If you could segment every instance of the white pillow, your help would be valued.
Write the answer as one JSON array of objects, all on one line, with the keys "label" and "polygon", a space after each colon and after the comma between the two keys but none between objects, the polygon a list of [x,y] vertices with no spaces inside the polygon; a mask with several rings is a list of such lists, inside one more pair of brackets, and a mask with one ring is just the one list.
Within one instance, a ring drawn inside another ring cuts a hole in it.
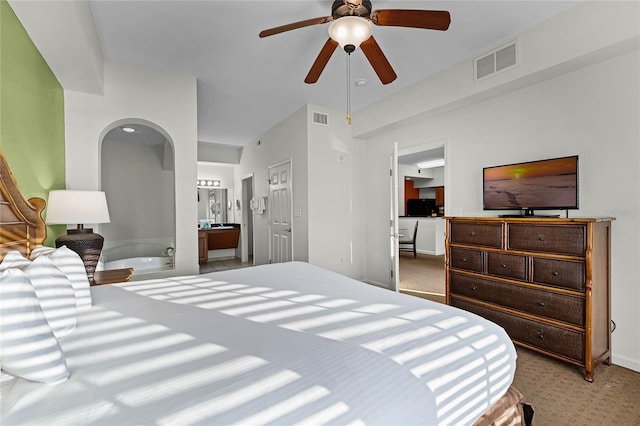
[{"label": "white pillow", "polygon": [[45,256],[40,256],[34,260],[31,264],[23,269],[34,288],[44,314],[54,334],[57,338],[61,338],[67,335],[75,329],[77,321],[77,304],[75,295],[75,291],[67,275],[54,265],[51,259]]},{"label": "white pillow", "polygon": [[44,246],[39,246],[32,250],[30,256],[30,260],[34,260],[39,256],[43,254],[48,255],[54,252],[55,248]]},{"label": "white pillow", "polygon": [[49,325],[41,308],[34,289],[24,272],[19,269],[12,268],[4,271],[0,276],[0,346],[2,350],[0,354],[0,362],[4,371],[12,375],[33,381],[45,383],[56,383],[67,379],[70,374],[62,350]]},{"label": "white pillow", "polygon": [[33,250],[31,254],[31,259],[36,259],[42,256],[46,256],[52,261],[55,266],[67,275],[75,291],[76,302],[78,311],[89,309],[92,305],[90,286],[83,261],[78,254],[65,246],[48,250],[44,248],[38,248]]},{"label": "white pillow", "polygon": [[28,266],[31,262],[27,259],[17,250],[7,252],[3,260],[0,264],[0,272],[10,268],[19,268]]}]

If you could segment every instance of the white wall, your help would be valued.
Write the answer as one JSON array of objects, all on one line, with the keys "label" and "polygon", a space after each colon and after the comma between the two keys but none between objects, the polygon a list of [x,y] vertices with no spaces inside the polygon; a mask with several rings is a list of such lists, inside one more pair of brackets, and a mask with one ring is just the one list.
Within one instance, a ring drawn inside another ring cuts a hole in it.
[{"label": "white wall", "polygon": [[[405,125],[423,121],[426,115],[435,116],[533,83],[580,68],[588,64],[637,49],[640,25],[639,1],[585,1],[540,24],[488,47],[487,51],[517,38],[519,49],[519,65],[515,66],[477,82],[473,78],[473,56],[426,79],[391,95],[384,100],[354,113],[353,136],[367,139]],[[602,25],[603,22],[615,22],[615,25]]]},{"label": "white wall", "polygon": [[[164,145],[149,145],[141,143],[135,143],[110,135],[102,145],[101,174],[101,188],[106,194],[111,222],[101,227],[106,246],[116,246],[133,241],[157,239],[169,242],[175,240],[175,220],[174,173],[173,168],[167,170],[163,168],[164,156]],[[173,152],[166,156],[173,158]]]},{"label": "white wall", "polygon": [[[220,188],[225,188],[233,190],[235,182],[234,178],[235,166],[226,164],[209,163],[203,162],[198,162],[197,167],[197,178],[207,180],[220,180]],[[194,185],[195,187],[195,180]]]},{"label": "white wall", "polygon": [[[613,362],[640,371],[640,291],[638,286],[640,242],[640,127],[638,118],[640,114],[640,54],[636,51],[517,90],[407,126],[368,141],[367,160],[373,167],[384,162],[393,141],[431,140],[448,137],[447,172],[448,178],[446,214],[472,216],[491,214],[482,210],[482,167],[486,166],[578,154],[580,158],[580,210],[570,212],[571,216],[591,217],[612,216],[618,217],[612,227],[612,318],[618,326],[613,336]],[[376,192],[370,192],[368,211],[368,262],[369,280],[383,280],[387,272],[387,257],[386,216],[378,213],[386,207],[389,198]],[[386,172],[368,176],[371,186],[381,185],[387,180]]]},{"label": "white wall", "polygon": [[[307,117],[308,124],[308,181],[309,205],[308,209],[309,223],[309,262],[348,276],[359,278],[363,278],[364,254],[362,237],[365,225],[364,196],[367,189],[362,184],[360,177],[363,169],[364,146],[363,141],[351,138],[351,129],[344,117],[344,112],[309,105]],[[312,112],[320,112],[328,115],[328,125],[321,125],[312,122]],[[389,191],[388,184],[376,189],[380,191]]]},{"label": "white wall", "polygon": [[198,156],[198,161],[203,162],[225,163],[234,164],[239,164],[243,148],[240,146],[235,146],[204,142],[198,142],[197,148]]},{"label": "white wall", "polygon": [[[242,159],[236,170],[236,188],[242,188],[241,179],[254,172],[255,197],[268,196],[267,172],[269,166],[291,158],[293,170],[293,230],[294,260],[303,260],[355,278],[364,278],[364,254],[364,195],[366,190],[362,183],[364,148],[363,142],[350,137],[350,129],[343,117],[343,113],[311,105],[302,108],[263,135],[257,143],[244,147]],[[254,215],[254,230],[255,236],[254,259],[256,264],[268,263],[269,238],[268,207],[265,215]],[[329,125],[325,126],[312,123],[313,111],[328,114]],[[383,190],[388,191],[388,182]]]},{"label": "white wall", "polygon": [[[287,160],[292,160],[293,208],[301,210],[301,216],[293,218],[292,227],[293,249],[294,260],[308,261],[308,189],[307,169],[308,165],[307,154],[307,109],[305,105],[282,122],[273,127],[260,137],[259,141],[244,147],[241,161],[236,170],[235,188],[242,188],[242,179],[254,172],[255,197],[268,196],[268,167]],[[263,215],[254,215],[254,261],[256,265],[269,263],[269,205]],[[237,217],[242,217],[240,212],[236,211]],[[245,204],[242,209],[249,208]],[[236,194],[237,199],[241,194]]]},{"label": "white wall", "polygon": [[159,72],[135,66],[105,61],[103,96],[65,90],[66,175],[68,189],[100,189],[100,143],[106,132],[121,122],[134,124],[138,122],[160,130],[174,144],[175,160],[176,230],[175,274],[198,273],[197,232],[197,206],[195,194],[197,150],[196,95],[196,81],[194,77]]},{"label": "white wall", "polygon": [[102,95],[104,87],[104,75],[103,71],[104,61],[98,36],[89,2],[81,1],[55,1],[39,2],[16,0],[10,0],[9,3],[32,40],[64,89]]}]

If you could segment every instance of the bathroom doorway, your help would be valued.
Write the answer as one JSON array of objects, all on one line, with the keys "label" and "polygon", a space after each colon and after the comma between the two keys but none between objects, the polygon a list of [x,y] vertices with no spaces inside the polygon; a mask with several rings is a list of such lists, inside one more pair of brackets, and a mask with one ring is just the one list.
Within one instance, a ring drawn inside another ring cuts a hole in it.
[{"label": "bathroom doorway", "polygon": [[134,276],[174,269],[175,235],[176,230],[174,154],[173,145],[160,129],[154,129],[152,123],[141,124],[139,119],[133,123],[119,123],[105,134],[101,147],[101,186],[106,195],[111,219],[110,223],[102,225],[101,232],[105,240],[103,254],[104,269],[134,268]]}]

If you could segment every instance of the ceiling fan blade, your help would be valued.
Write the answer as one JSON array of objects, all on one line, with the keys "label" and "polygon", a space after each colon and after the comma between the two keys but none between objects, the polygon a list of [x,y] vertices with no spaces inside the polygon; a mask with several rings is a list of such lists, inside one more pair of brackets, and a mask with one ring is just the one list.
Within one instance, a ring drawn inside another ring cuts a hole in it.
[{"label": "ceiling fan blade", "polygon": [[373,36],[361,43],[360,48],[370,63],[376,73],[383,84],[388,84],[395,80],[397,76],[395,72]]},{"label": "ceiling fan blade", "polygon": [[333,39],[329,38],[321,50],[313,64],[309,72],[304,81],[308,84],[312,84],[317,82],[321,74],[333,53],[339,44]]},{"label": "ceiling fan blade", "polygon": [[373,23],[380,26],[392,26],[416,28],[439,30],[447,30],[451,21],[449,12],[445,11],[417,10],[389,9],[381,9],[372,12],[370,18]]},{"label": "ceiling fan blade", "polygon": [[292,23],[284,25],[261,31],[258,37],[262,38],[288,31],[309,26],[327,23],[333,20],[333,17],[329,16],[325,17],[314,18],[302,21]]}]

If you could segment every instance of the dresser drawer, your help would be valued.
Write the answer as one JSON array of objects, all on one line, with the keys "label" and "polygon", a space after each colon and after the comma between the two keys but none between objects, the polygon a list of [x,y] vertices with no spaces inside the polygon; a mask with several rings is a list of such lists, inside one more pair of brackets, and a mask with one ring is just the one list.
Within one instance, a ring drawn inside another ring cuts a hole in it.
[{"label": "dresser drawer", "polygon": [[569,261],[534,257],[532,265],[533,273],[532,281],[536,283],[571,289],[574,290],[585,291],[585,266],[584,262],[578,261]]},{"label": "dresser drawer", "polygon": [[506,254],[489,252],[487,255],[487,268],[488,274],[509,278],[524,280],[526,279],[526,257],[524,256]]},{"label": "dresser drawer", "polygon": [[577,332],[510,314],[494,310],[457,299],[452,295],[451,305],[477,314],[503,327],[512,340],[521,342],[564,357],[583,363],[585,351],[585,337],[583,333]]},{"label": "dresser drawer", "polygon": [[582,256],[585,254],[586,244],[586,227],[582,225],[578,226],[574,226],[564,225],[565,226],[514,224],[508,224],[508,249],[513,250],[521,250]]},{"label": "dresser drawer", "polygon": [[463,249],[454,247],[450,247],[450,267],[456,269],[460,269],[478,272],[483,272],[482,251]]},{"label": "dresser drawer", "polygon": [[464,275],[458,273],[450,272],[449,289],[450,293],[464,296],[496,304],[532,314],[568,323],[581,327],[585,326],[584,303],[584,298],[554,293],[553,292]]},{"label": "dresser drawer", "polygon": [[474,223],[451,222],[450,227],[450,232],[449,241],[454,244],[462,244],[482,246],[487,247],[502,248],[502,224]]}]

